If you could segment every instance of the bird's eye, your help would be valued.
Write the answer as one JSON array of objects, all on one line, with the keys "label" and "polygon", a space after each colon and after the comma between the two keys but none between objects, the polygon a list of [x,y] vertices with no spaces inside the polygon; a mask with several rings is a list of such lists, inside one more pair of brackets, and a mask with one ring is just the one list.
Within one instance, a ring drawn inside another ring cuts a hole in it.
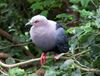
[{"label": "bird's eye", "polygon": [[40,21],[37,20],[35,21],[34,22],[34,23],[38,23]]}]

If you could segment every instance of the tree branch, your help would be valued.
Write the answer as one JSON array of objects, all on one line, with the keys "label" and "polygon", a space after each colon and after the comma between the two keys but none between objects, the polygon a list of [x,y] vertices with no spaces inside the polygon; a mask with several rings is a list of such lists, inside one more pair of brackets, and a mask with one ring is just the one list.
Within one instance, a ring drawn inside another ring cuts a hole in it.
[{"label": "tree branch", "polygon": [[21,46],[27,45],[33,43],[31,42],[27,42],[23,43],[17,44],[7,46],[5,47],[1,47],[0,49],[7,49],[8,48]]},{"label": "tree branch", "polygon": [[0,68],[0,72],[6,76],[8,76],[8,75],[5,70],[1,67]]},{"label": "tree branch", "polygon": [[[18,66],[25,65],[25,64],[33,62],[38,61],[41,59],[39,58],[35,58],[37,59],[32,59],[22,62],[14,64],[6,64],[0,61],[0,65],[7,68],[10,68]],[[51,57],[47,57],[46,59],[50,58]]]},{"label": "tree branch", "polygon": [[84,68],[76,64],[75,65],[76,67],[84,71],[91,72],[100,73],[100,70],[99,69],[89,68]]},{"label": "tree branch", "polygon": [[6,76],[8,76],[8,74],[4,72],[0,69],[0,72]]},{"label": "tree branch", "polygon": [[[6,64],[0,61],[0,65],[3,67],[10,68],[23,65],[33,62],[38,61],[41,59],[39,58],[34,58],[36,59],[31,59],[26,61],[14,64]],[[82,64],[82,66],[76,63],[75,62],[75,66],[80,69],[84,71],[91,72],[93,72],[100,73],[100,70],[98,69],[90,68],[85,66],[85,68]],[[60,57],[66,59],[66,58],[70,58],[68,57],[61,57],[62,56],[66,54],[67,53],[61,53],[63,54],[59,54]],[[81,54],[84,54],[86,52],[82,52],[77,54],[73,55],[76,56],[77,56]],[[46,57],[46,59],[53,58],[51,57]],[[72,57],[71,56],[71,58],[72,58]]]}]

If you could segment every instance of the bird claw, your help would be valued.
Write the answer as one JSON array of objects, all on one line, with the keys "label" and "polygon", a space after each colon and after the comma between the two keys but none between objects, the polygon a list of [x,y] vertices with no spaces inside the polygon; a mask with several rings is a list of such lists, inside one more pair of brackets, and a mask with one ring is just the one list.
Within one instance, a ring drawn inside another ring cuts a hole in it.
[{"label": "bird claw", "polygon": [[40,64],[43,65],[45,63],[46,59],[46,54],[43,52],[41,55]]},{"label": "bird claw", "polygon": [[58,57],[58,54],[55,54],[54,56],[54,60],[57,60],[61,57]]},{"label": "bird claw", "polygon": [[64,55],[64,53],[60,53],[62,54],[55,54],[54,56],[54,60],[59,60],[60,58],[60,57]]}]

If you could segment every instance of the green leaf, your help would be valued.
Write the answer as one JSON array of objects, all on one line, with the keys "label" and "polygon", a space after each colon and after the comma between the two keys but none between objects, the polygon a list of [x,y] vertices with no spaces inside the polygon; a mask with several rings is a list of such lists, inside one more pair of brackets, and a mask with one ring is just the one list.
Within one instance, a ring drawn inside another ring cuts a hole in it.
[{"label": "green leaf", "polygon": [[49,10],[51,8],[57,7],[61,7],[62,3],[58,2],[60,1],[54,0],[46,0],[43,2],[43,6]]},{"label": "green leaf", "polygon": [[0,3],[0,8],[1,8],[4,7],[2,8],[7,7],[7,3]]},{"label": "green leaf", "polygon": [[[93,62],[93,66],[99,68],[100,70],[100,57],[96,57],[98,58]],[[99,51],[99,53],[100,53],[100,52]]]},{"label": "green leaf", "polygon": [[96,19],[95,23],[97,28],[100,28],[100,18],[96,18]]},{"label": "green leaf", "polygon": [[88,11],[87,11],[84,9],[83,9],[79,11],[81,16],[82,17],[86,17],[90,15],[92,13]]},{"label": "green leaf", "polygon": [[95,18],[96,16],[95,25],[98,29],[99,27],[100,29],[100,6],[97,10],[96,14]]},{"label": "green leaf", "polygon": [[67,73],[65,74],[61,75],[63,76],[69,76],[69,74]]},{"label": "green leaf", "polygon": [[66,13],[63,13],[56,15],[56,18],[64,18],[68,16]]},{"label": "green leaf", "polygon": [[75,35],[74,37],[72,37],[70,41],[69,42],[69,43],[71,47],[69,48],[73,54],[75,49],[78,44],[78,40]]},{"label": "green leaf", "polygon": [[15,60],[13,58],[9,57],[6,59],[6,63],[9,64],[14,64],[15,62]]},{"label": "green leaf", "polygon": [[32,3],[31,8],[34,10],[32,11],[37,10],[43,10],[43,7],[41,3],[37,2],[33,4]]},{"label": "green leaf", "polygon": [[78,34],[79,35],[84,32],[84,30],[78,27],[77,27],[72,30],[73,34]]},{"label": "green leaf", "polygon": [[[92,53],[91,51],[92,56],[97,57],[100,55],[100,44],[94,44],[92,43],[91,47]],[[99,57],[99,59],[100,59],[100,58]]]},{"label": "green leaf", "polygon": [[28,76],[39,76],[35,73],[31,73],[33,74],[29,74]]},{"label": "green leaf", "polygon": [[84,26],[79,27],[85,31],[85,33],[93,31],[92,26],[91,28],[91,23],[89,21],[88,24],[87,22],[85,26]]},{"label": "green leaf", "polygon": [[50,5],[54,2],[50,0],[46,0],[43,2],[44,6],[45,7],[51,6]]},{"label": "green leaf", "polygon": [[100,17],[100,5],[99,8],[97,10],[97,16]]},{"label": "green leaf", "polygon": [[77,3],[81,0],[70,0],[69,2],[73,3]]},{"label": "green leaf", "polygon": [[60,70],[66,70],[71,69],[73,64],[74,64],[74,61],[72,59],[68,59],[70,60],[66,60],[60,67]]},{"label": "green leaf", "polygon": [[78,37],[79,43],[85,46],[87,46],[93,43],[95,36],[93,36],[91,32],[87,32],[89,33],[84,33]]},{"label": "green leaf", "polygon": [[74,72],[72,72],[71,76],[81,76],[81,71],[79,69],[75,70]]},{"label": "green leaf", "polygon": [[39,14],[46,16],[47,18],[48,12],[49,11],[45,10],[43,11]]},{"label": "green leaf", "polygon": [[0,76],[6,76],[4,74],[0,74]]},{"label": "green leaf", "polygon": [[8,76],[24,76],[25,75],[25,71],[23,69],[17,68],[11,68],[13,69],[9,69]]},{"label": "green leaf", "polygon": [[81,4],[83,7],[87,7],[88,3],[89,5],[90,0],[80,0]]},{"label": "green leaf", "polygon": [[100,34],[98,34],[95,39],[96,43],[100,43]]},{"label": "green leaf", "polygon": [[85,75],[88,76],[95,76],[94,72],[89,72]]},{"label": "green leaf", "polygon": [[73,34],[73,32],[74,28],[70,28],[66,30],[65,33],[69,33]]},{"label": "green leaf", "polygon": [[75,11],[79,11],[79,7],[76,5],[72,5],[71,8]]},{"label": "green leaf", "polygon": [[44,76],[56,76],[57,72],[56,74],[56,71],[51,69],[52,70],[47,70]]}]

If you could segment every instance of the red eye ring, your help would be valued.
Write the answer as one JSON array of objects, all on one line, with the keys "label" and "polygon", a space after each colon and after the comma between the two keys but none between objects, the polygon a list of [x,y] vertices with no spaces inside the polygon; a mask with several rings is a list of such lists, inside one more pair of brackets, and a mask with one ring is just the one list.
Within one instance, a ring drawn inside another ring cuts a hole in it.
[{"label": "red eye ring", "polygon": [[34,22],[34,23],[38,23],[40,21],[37,20],[35,21]]}]

